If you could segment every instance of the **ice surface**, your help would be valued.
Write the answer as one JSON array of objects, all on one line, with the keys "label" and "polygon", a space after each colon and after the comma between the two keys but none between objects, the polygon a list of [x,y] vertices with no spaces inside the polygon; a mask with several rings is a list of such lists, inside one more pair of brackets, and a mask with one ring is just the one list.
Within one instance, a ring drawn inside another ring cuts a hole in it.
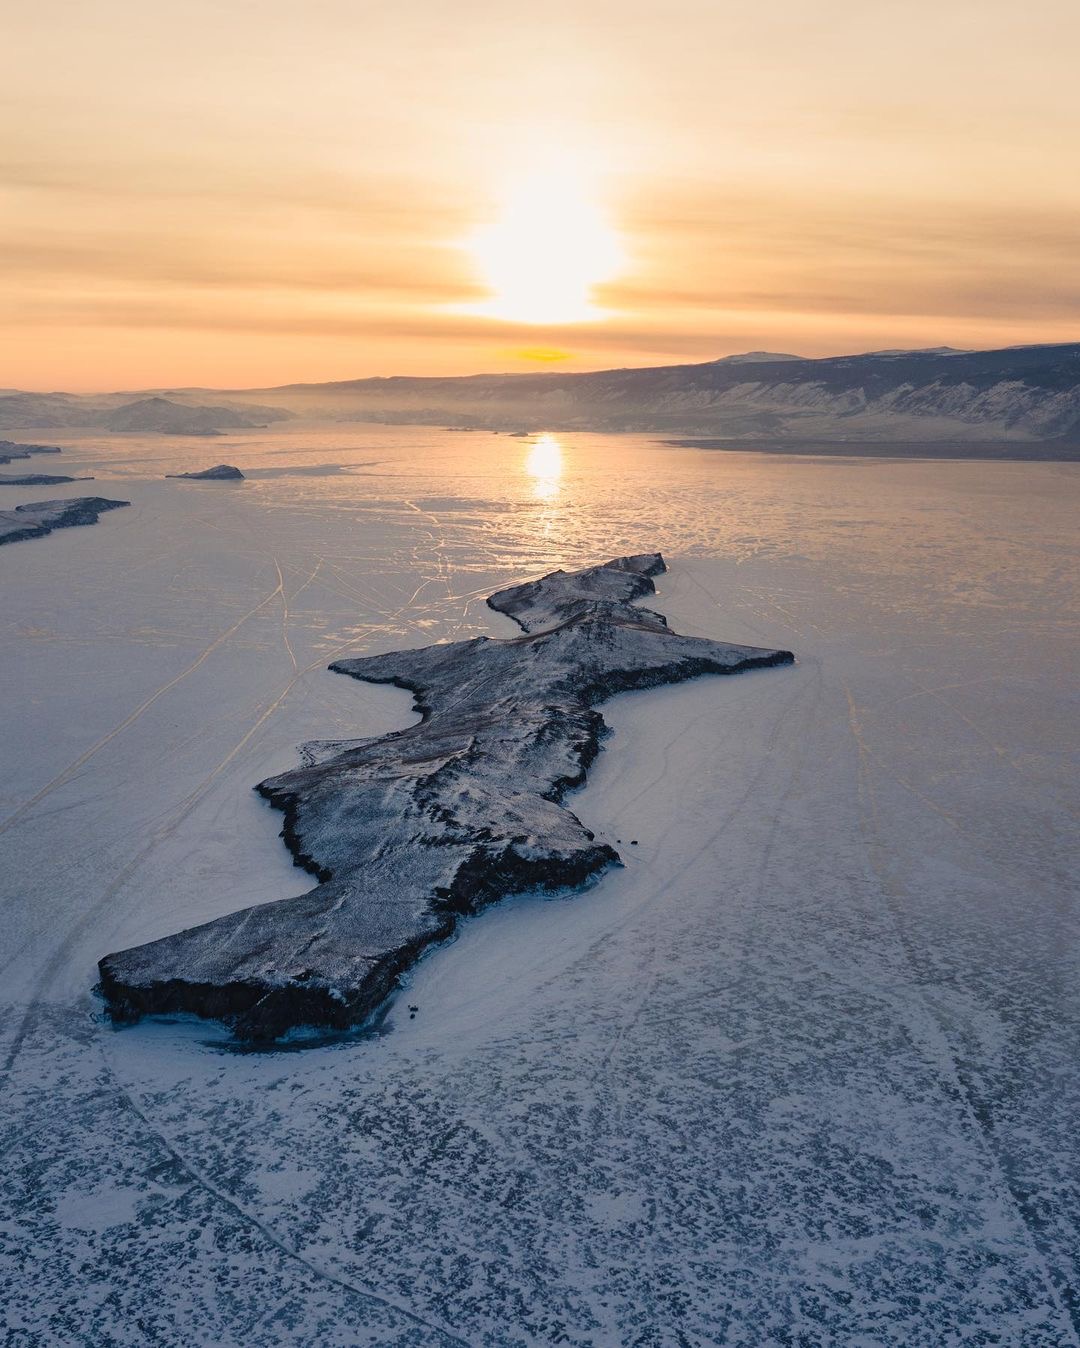
[{"label": "ice surface", "polygon": [[92,480],[88,478],[75,478],[71,476],[33,473],[15,474],[0,473],[0,485],[9,486],[32,486],[53,485],[80,480]]},{"label": "ice surface", "polygon": [[[229,440],[250,481],[242,493],[180,492],[159,477],[184,457],[182,442],[62,439],[69,462],[133,503],[106,524],[4,552],[2,814],[5,1159],[0,1184],[0,1287],[13,1343],[139,1344],[812,1345],[1075,1344],[1080,1241],[1076,801],[1077,470],[1074,466],[792,459],[655,448],[634,437],[564,437],[560,472],[530,470],[531,443],[411,430],[294,428]],[[627,694],[604,706],[612,733],[573,809],[626,862],[584,896],[512,899],[465,924],[456,942],[420,963],[378,1037],[243,1057],[193,1022],[110,1030],[89,990],[97,955],[309,887],[276,838],[279,820],[249,785],[295,766],[298,741],[382,735],[413,720],[408,694],[326,673],[329,661],[515,630],[483,598],[518,578],[593,561],[660,546],[670,563],[653,602],[677,632],[799,650],[793,670]],[[184,468],[206,461],[192,440]]]}]

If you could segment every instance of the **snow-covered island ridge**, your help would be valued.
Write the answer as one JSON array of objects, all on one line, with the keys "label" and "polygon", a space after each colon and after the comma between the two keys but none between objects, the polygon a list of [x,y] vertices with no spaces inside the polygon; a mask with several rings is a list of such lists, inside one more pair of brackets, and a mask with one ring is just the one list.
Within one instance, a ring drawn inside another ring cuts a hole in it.
[{"label": "snow-covered island ridge", "polygon": [[662,616],[633,602],[654,592],[653,576],[666,570],[660,553],[624,557],[574,573],[559,572],[491,595],[489,606],[512,617],[526,634],[513,640],[476,639],[334,663],[331,668],[359,679],[397,685],[414,693],[422,721],[382,738],[305,745],[306,765],[263,782],[256,788],[286,815],[282,835],[297,862],[321,881],[314,890],[290,900],[261,904],[100,960],[101,987],[116,1021],[131,1021],[149,1013],[187,1012],[224,1021],[242,1038],[274,1039],[301,1025],[344,1029],[371,1016],[425,949],[451,935],[460,918],[513,892],[580,886],[620,859],[562,803],[567,792],[583,783],[607,728],[595,705],[620,692],[793,662],[791,652],[735,645],[673,634]]}]

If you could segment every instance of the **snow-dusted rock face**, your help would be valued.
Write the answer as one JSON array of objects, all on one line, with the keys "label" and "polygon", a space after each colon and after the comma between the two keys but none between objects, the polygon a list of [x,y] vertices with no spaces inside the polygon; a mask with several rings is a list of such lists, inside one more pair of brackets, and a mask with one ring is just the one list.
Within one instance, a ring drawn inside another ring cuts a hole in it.
[{"label": "snow-dusted rock face", "polygon": [[0,511],[0,545],[44,536],[56,529],[95,524],[101,513],[131,504],[126,501],[111,500],[97,497],[87,497],[67,500],[57,500],[29,503],[7,510]]},{"label": "snow-dusted rock face", "polygon": [[619,860],[562,803],[567,792],[583,782],[606,728],[595,705],[618,692],[792,662],[791,652],[732,645],[673,634],[662,617],[632,603],[655,590],[651,577],[665,570],[660,554],[626,557],[574,574],[559,573],[493,594],[488,604],[513,617],[527,634],[512,640],[478,639],[334,663],[330,668],[363,680],[395,684],[412,691],[424,719],[406,730],[375,739],[307,746],[304,766],[261,783],[257,789],[286,815],[282,834],[297,863],[319,877],[320,885],[300,897],[253,907],[100,960],[101,987],[115,1020],[134,1020],[147,1013],[186,1011],[227,1022],[241,1038],[273,1039],[298,1026],[347,1027],[369,1017],[426,947],[448,937],[461,917],[516,891],[579,886]]},{"label": "snow-dusted rock face", "polygon": [[229,481],[244,480],[244,475],[237,467],[224,464],[219,464],[207,469],[199,471],[164,475],[168,478],[210,481]]}]

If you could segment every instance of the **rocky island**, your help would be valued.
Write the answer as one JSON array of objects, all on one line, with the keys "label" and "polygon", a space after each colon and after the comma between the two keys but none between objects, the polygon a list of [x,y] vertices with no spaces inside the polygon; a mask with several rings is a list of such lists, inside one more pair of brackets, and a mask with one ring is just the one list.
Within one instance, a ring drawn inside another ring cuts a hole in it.
[{"label": "rocky island", "polygon": [[244,474],[235,466],[220,464],[210,468],[195,472],[189,472],[174,474],[165,474],[166,478],[205,481],[233,481],[244,480]]},{"label": "rocky island", "polygon": [[462,917],[514,892],[578,887],[620,860],[614,849],[598,840],[563,803],[568,792],[582,784],[607,728],[595,705],[623,691],[791,663],[792,653],[682,636],[670,631],[664,617],[634,602],[654,592],[653,577],[666,569],[659,553],[620,558],[576,573],[557,573],[495,593],[487,603],[516,621],[525,635],[507,641],[484,638],[337,662],[330,669],[369,682],[394,684],[412,692],[423,720],[408,729],[372,739],[313,743],[302,747],[303,766],[263,782],[256,789],[286,816],[282,834],[296,862],[319,879],[315,889],[292,899],[257,905],[100,960],[100,986],[113,1019],[126,1023],[147,1014],[185,1012],[223,1021],[242,1039],[273,1040],[300,1026],[345,1029],[370,1017],[427,947],[448,937]]},{"label": "rocky island", "polygon": [[128,506],[131,502],[95,497],[65,499],[28,503],[9,510],[0,510],[0,545],[44,536],[56,529],[95,524],[100,514],[116,508]]},{"label": "rocky island", "polygon": [[40,444],[26,444],[0,439],[0,464],[7,464],[16,459],[20,460],[29,458],[32,454],[58,454],[62,452],[59,447]]}]

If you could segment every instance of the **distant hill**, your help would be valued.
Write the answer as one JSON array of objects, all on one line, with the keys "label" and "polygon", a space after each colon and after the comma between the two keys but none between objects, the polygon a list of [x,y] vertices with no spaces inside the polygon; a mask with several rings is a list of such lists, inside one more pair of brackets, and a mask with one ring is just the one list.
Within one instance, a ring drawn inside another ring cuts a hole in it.
[{"label": "distant hill", "polygon": [[45,428],[54,428],[77,424],[69,419],[74,408],[84,402],[74,396],[65,394],[42,394],[11,391],[0,395],[0,429]]},{"label": "distant hill", "polygon": [[61,393],[39,394],[14,392],[0,396],[0,428],[97,428],[121,432],[156,432],[178,434],[205,434],[220,430],[251,428],[288,418],[291,414],[284,408],[240,403],[208,404],[185,398],[170,399],[157,395],[132,399],[130,394],[81,396]]},{"label": "distant hill", "polygon": [[288,414],[279,409],[252,407],[243,412],[226,406],[182,404],[157,395],[122,405],[100,415],[100,424],[108,430],[123,432],[135,431],[180,434],[203,434],[217,430],[255,427],[270,420],[279,420]]},{"label": "distant hill", "polygon": [[758,440],[952,442],[984,440],[1080,440],[1080,343],[982,351],[932,350],[884,352],[818,359],[759,352],[702,363],[581,373],[547,372],[443,378],[383,378],[249,390],[248,395],[303,415],[399,422],[558,429],[631,430]]},{"label": "distant hill", "polygon": [[897,445],[897,453],[915,453],[919,444],[1035,443],[1080,446],[1080,343],[970,351],[940,348],[811,359],[780,353],[752,352],[702,363],[575,373],[553,371],[450,377],[389,377],[229,391],[197,389],[158,391],[134,400],[131,393],[79,398],[71,394],[0,394],[0,428],[97,425],[116,430],[152,430],[191,433],[246,427],[293,415],[351,421],[562,430],[635,431],[775,444],[868,442]]}]

